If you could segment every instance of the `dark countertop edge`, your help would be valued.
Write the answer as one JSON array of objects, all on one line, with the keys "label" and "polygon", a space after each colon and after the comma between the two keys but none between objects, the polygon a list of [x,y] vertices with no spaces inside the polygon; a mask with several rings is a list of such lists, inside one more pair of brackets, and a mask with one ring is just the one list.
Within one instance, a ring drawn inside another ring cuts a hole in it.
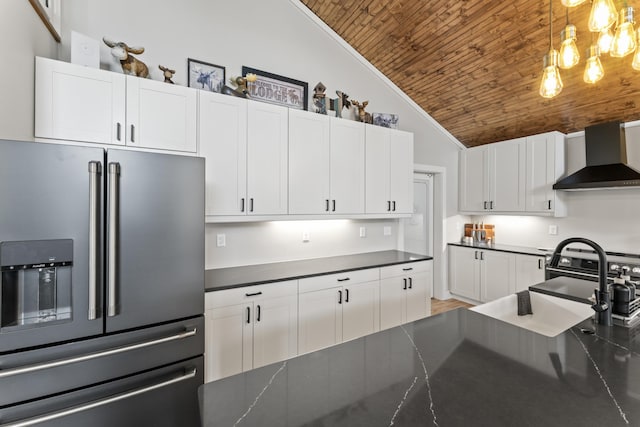
[{"label": "dark countertop edge", "polygon": [[551,290],[543,288],[537,287],[537,285],[533,285],[528,288],[530,291],[544,294],[560,298],[570,300],[577,302],[591,305],[593,302],[587,299],[581,298],[577,296],[567,293],[559,292],[555,292]]},{"label": "dark countertop edge", "polygon": [[525,255],[538,256],[545,256],[546,253],[536,248],[530,248],[514,246],[504,245],[486,245],[472,244],[472,245],[459,242],[451,242],[447,245],[470,248],[475,249],[483,249],[496,251],[513,253]]},{"label": "dark countertop edge", "polygon": [[[433,260],[433,257],[429,256],[400,251],[396,252],[403,253],[415,257],[419,257],[419,259],[415,259],[397,260],[385,262],[379,262],[366,265],[352,267],[306,274],[300,274],[260,280],[223,285],[212,287],[207,287],[205,282],[205,293],[250,286],[280,282],[284,281],[301,279],[341,273],[353,271],[384,267],[402,264]],[[299,261],[309,261],[314,259],[298,260]],[[242,266],[230,268],[244,268]],[[318,260],[323,260],[326,258],[318,258]],[[249,267],[254,267],[257,265],[250,265]],[[356,255],[366,255],[366,253]],[[294,263],[298,261],[290,261]]]}]

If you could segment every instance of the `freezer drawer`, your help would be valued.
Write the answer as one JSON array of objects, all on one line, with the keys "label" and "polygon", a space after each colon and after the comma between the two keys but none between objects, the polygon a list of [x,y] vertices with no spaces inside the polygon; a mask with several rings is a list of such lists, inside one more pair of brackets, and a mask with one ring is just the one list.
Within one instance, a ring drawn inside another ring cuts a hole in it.
[{"label": "freezer drawer", "polygon": [[[0,409],[0,425],[13,427],[34,425],[49,427],[105,427],[110,426],[127,427],[152,426],[156,427],[199,426],[200,422],[197,393],[197,389],[203,381],[203,356],[192,359],[136,375],[56,396],[6,408]],[[80,370],[76,375],[84,375]]]},{"label": "freezer drawer", "polygon": [[0,407],[14,404],[91,385],[184,360],[203,354],[204,350],[204,327],[203,316],[195,318],[128,332],[22,352],[0,355]]}]

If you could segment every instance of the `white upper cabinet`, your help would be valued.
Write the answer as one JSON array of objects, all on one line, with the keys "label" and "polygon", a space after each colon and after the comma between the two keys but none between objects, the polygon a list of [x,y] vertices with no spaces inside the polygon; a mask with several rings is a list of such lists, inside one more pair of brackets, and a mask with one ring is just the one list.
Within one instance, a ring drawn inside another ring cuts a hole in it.
[{"label": "white upper cabinet", "polygon": [[552,189],[552,185],[564,173],[564,135],[557,132],[549,133],[511,140],[468,149],[460,152],[460,182],[459,201],[460,211],[472,213],[507,213],[520,214],[524,212],[529,214],[561,216],[567,214],[560,194]]},{"label": "white upper cabinet", "polygon": [[331,203],[330,212],[338,214],[363,214],[365,210],[365,132],[363,123],[332,117],[331,122],[330,177],[330,195]]},{"label": "white upper cabinet", "polygon": [[412,213],[413,207],[413,135],[409,133],[371,125],[366,125],[366,161],[365,165],[366,177],[366,204],[365,211],[369,214],[394,213]]},{"label": "white upper cabinet", "polygon": [[189,152],[196,152],[197,146],[196,130],[197,91],[193,89],[68,63],[36,57],[36,70],[35,137],[96,143],[124,145],[148,148]]}]

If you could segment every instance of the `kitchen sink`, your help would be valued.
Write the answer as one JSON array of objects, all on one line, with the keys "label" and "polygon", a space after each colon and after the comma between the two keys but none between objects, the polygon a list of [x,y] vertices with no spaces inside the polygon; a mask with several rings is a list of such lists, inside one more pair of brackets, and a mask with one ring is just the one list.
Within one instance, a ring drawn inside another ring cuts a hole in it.
[{"label": "kitchen sink", "polygon": [[590,305],[565,299],[534,292],[530,292],[532,315],[517,316],[517,296],[513,294],[469,309],[482,314],[549,337],[554,337],[580,322],[593,316],[594,312]]}]

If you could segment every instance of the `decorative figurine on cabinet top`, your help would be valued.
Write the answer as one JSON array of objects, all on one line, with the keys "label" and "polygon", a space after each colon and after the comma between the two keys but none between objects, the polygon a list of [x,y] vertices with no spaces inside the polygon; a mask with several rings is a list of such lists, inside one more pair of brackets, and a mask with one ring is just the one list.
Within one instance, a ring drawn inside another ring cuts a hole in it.
[{"label": "decorative figurine on cabinet top", "polygon": [[170,69],[159,64],[159,68],[162,72],[163,70],[164,82],[167,83],[173,84],[175,83],[171,80],[174,74],[175,74],[175,70]]},{"label": "decorative figurine on cabinet top", "polygon": [[245,76],[232,77],[228,80],[237,88],[233,89],[228,87],[223,88],[223,93],[240,97],[250,98],[249,94],[248,85],[247,87],[248,82],[255,82],[257,79],[257,75],[248,72]]},{"label": "decorative figurine on cabinet top", "polygon": [[120,61],[124,73],[130,75],[146,78],[149,76],[149,71],[147,65],[130,54],[134,54],[138,55],[144,53],[144,47],[129,47],[125,42],[115,42],[103,36],[103,40],[106,45],[111,48],[111,54]]},{"label": "decorative figurine on cabinet top", "polygon": [[342,111],[345,106],[348,110],[351,104],[346,93],[340,91],[336,91],[338,98],[334,99],[330,99],[329,106],[330,110],[336,111],[336,117],[342,118]]},{"label": "decorative figurine on cabinet top", "polygon": [[326,100],[326,96],[325,94],[326,88],[321,81],[314,88],[313,103],[315,107],[316,113],[323,114],[327,115]]},{"label": "decorative figurine on cabinet top", "polygon": [[357,117],[358,121],[365,123],[372,124],[373,122],[371,114],[365,111],[366,106],[368,105],[368,101],[364,101],[361,105],[358,101],[354,100],[351,100],[351,104],[355,106],[357,109]]}]

